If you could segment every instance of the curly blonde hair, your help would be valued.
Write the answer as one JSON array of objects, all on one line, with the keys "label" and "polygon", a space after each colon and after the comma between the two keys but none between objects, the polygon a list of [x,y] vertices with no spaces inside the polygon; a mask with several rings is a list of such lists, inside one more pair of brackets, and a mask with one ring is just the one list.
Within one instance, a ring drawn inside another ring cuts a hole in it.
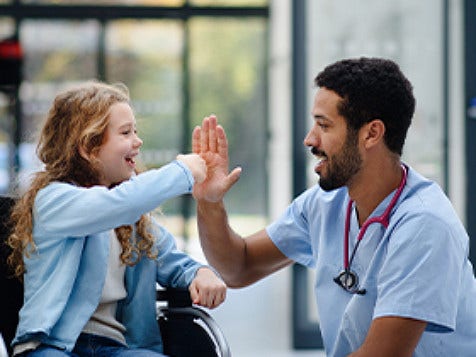
[{"label": "curly blonde hair", "polygon": [[[109,114],[111,106],[116,103],[130,103],[128,89],[123,85],[111,85],[95,81],[90,81],[61,93],[56,96],[41,130],[36,151],[39,158],[44,165],[44,169],[36,173],[29,188],[13,207],[11,215],[11,233],[7,241],[12,250],[7,261],[16,276],[21,278],[25,271],[23,256],[29,256],[36,249],[32,233],[33,224],[32,209],[37,192],[55,180],[85,187],[89,187],[100,184],[100,173],[96,162],[86,160],[80,153],[80,147],[93,158],[105,141],[105,134],[109,121]],[[119,241],[122,247],[120,258],[124,264],[131,266],[137,263],[144,255],[152,259],[157,256],[154,246],[154,237],[148,229],[151,219],[146,215],[142,215],[136,224],[137,232],[141,238],[136,240],[132,235],[133,226],[122,226],[115,229]]]}]

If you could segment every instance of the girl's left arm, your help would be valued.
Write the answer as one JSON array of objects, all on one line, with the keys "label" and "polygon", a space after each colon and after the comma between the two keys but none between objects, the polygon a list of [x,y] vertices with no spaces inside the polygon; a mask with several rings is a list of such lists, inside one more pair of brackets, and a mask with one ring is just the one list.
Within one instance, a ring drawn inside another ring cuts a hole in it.
[{"label": "girl's left arm", "polygon": [[193,303],[209,308],[214,308],[221,304],[224,300],[226,296],[226,285],[216,272],[211,268],[196,261],[176,247],[174,237],[166,230],[154,222],[154,229],[160,233],[157,241],[158,255],[156,259],[157,263],[157,281],[162,287],[183,288],[188,288],[190,292]]}]

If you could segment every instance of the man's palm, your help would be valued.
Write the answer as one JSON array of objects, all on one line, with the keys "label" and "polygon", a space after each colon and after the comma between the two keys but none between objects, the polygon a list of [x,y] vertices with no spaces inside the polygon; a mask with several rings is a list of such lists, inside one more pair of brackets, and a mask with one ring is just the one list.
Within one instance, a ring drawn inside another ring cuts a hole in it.
[{"label": "man's palm", "polygon": [[207,165],[207,178],[201,183],[194,184],[193,195],[196,200],[203,200],[211,202],[217,202],[221,201],[226,193],[239,178],[241,172],[241,168],[236,168],[229,174],[228,145],[226,135],[222,127],[217,124],[216,117],[211,116],[204,119],[201,127],[196,127],[193,133],[192,147],[194,152],[199,154],[205,161]]}]

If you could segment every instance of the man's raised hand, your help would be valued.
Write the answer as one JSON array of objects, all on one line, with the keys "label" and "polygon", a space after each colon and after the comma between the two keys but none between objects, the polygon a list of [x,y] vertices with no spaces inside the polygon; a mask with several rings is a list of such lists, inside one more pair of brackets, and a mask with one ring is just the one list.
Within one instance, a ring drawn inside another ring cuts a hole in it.
[{"label": "man's raised hand", "polygon": [[225,131],[221,125],[217,124],[217,118],[213,115],[204,118],[201,126],[195,127],[192,136],[192,149],[194,153],[198,154],[205,160],[207,167],[207,176],[203,182],[194,185],[193,194],[196,200],[203,200],[211,202],[217,202],[221,201],[226,193],[239,178],[241,173],[241,168],[238,167],[229,172],[228,144]]}]

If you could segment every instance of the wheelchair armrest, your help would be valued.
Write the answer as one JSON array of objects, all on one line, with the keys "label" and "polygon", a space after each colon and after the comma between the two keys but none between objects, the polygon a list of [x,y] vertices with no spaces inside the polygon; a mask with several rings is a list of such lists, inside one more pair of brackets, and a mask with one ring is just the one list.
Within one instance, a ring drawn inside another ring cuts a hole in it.
[{"label": "wheelchair armrest", "polygon": [[157,290],[157,301],[161,301],[166,302],[169,307],[192,307],[192,301],[188,289],[172,288],[167,288],[165,289],[161,289]]}]

